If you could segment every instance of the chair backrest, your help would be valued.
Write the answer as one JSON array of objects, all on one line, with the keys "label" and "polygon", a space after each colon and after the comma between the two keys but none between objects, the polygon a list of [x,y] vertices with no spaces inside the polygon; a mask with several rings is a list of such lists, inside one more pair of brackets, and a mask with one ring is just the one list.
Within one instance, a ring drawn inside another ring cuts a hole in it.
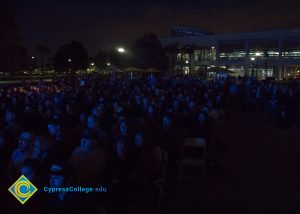
[{"label": "chair backrest", "polygon": [[159,180],[160,179],[165,179],[167,171],[168,158],[168,154],[165,150],[161,149],[160,150],[160,168],[161,172]]},{"label": "chair backrest", "polygon": [[204,147],[205,149],[206,145],[206,141],[204,139],[200,138],[188,138],[184,140],[183,148],[184,147]]},{"label": "chair backrest", "polygon": [[161,159],[163,170],[165,170],[167,166],[168,160],[168,153],[164,150],[161,149]]},{"label": "chair backrest", "polygon": [[[191,152],[195,155],[190,154],[190,155],[187,156],[193,155],[196,159],[196,157],[200,159],[200,158],[205,159],[206,157],[206,148],[207,144],[205,140],[201,138],[186,138],[184,141],[181,154],[182,156],[182,158],[186,158],[186,151],[190,151],[191,154]],[[196,153],[197,155],[194,154]]]}]

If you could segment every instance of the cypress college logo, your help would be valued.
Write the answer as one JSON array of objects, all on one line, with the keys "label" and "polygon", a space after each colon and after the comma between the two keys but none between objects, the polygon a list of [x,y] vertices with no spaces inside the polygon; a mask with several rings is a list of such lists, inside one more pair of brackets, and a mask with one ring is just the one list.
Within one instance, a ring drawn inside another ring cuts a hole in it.
[{"label": "cypress college logo", "polygon": [[37,190],[37,188],[23,175],[8,189],[10,193],[12,193],[23,205]]}]

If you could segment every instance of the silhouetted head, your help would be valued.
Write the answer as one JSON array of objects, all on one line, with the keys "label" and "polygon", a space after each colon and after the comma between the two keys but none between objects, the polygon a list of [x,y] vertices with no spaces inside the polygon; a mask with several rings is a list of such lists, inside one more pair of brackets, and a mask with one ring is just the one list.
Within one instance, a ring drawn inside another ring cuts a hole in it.
[{"label": "silhouetted head", "polygon": [[49,122],[48,125],[48,132],[49,132],[51,136],[56,136],[60,131],[60,122],[59,124],[58,120],[53,120]]},{"label": "silhouetted head", "polygon": [[139,131],[140,132],[136,132],[134,138],[134,142],[137,147],[139,147],[143,146],[144,142],[144,137],[143,133]]},{"label": "silhouetted head", "polygon": [[92,151],[96,148],[97,144],[97,140],[95,136],[88,135],[84,135],[81,140],[80,146],[82,150],[88,153]]},{"label": "silhouetted head", "polygon": [[20,173],[23,175],[32,182],[33,182],[40,176],[41,172],[41,166],[39,161],[38,160],[30,159],[26,159],[23,163],[21,169],[20,168]]},{"label": "silhouetted head", "polygon": [[34,135],[32,133],[28,132],[23,132],[20,136],[18,142],[18,146],[19,150],[24,151],[31,149],[34,141]]},{"label": "silhouetted head", "polygon": [[162,126],[165,128],[169,128],[172,124],[172,122],[170,116],[166,115],[164,117],[163,115],[162,122]]},{"label": "silhouetted head", "polygon": [[98,126],[98,120],[95,116],[91,115],[90,115],[87,120],[87,127],[90,129],[96,129]]}]

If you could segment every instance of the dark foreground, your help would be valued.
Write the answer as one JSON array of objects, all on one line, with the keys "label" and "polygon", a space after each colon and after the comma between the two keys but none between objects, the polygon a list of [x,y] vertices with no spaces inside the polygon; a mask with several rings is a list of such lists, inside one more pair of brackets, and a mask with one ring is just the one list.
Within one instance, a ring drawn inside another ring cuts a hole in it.
[{"label": "dark foreground", "polygon": [[300,196],[300,173],[298,167],[300,160],[300,132],[299,128],[281,130],[268,126],[264,114],[256,112],[245,112],[240,111],[231,113],[223,128],[222,135],[227,147],[225,150],[218,152],[217,158],[220,163],[221,167],[217,169],[215,173],[211,173],[207,176],[204,189],[200,186],[196,188],[194,183],[190,185],[186,184],[183,189],[179,190],[174,187],[170,191],[173,198],[168,203],[168,207],[166,213],[182,213],[186,214],[199,213],[300,213],[300,208],[299,204]]}]

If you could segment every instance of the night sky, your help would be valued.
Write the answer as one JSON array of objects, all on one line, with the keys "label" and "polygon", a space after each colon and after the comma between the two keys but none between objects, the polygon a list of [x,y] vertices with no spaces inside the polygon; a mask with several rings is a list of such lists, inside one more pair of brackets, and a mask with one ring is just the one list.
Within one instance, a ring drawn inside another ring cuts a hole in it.
[{"label": "night sky", "polygon": [[12,9],[16,15],[16,20],[20,27],[24,38],[24,44],[31,52],[36,45],[45,45],[51,48],[53,52],[61,45],[72,40],[77,40],[83,42],[88,51],[91,55],[95,54],[98,50],[108,50],[120,45],[125,46],[138,37],[146,33],[154,33],[161,37],[169,37],[171,26],[181,26],[194,27],[219,33],[226,32],[263,30],[289,29],[300,28],[300,13],[299,11],[300,1],[294,0],[266,0],[262,1],[258,0],[167,0],[138,1],[136,0],[126,1],[111,0],[103,2],[99,0],[86,0],[82,1],[66,0],[4,0]]}]

